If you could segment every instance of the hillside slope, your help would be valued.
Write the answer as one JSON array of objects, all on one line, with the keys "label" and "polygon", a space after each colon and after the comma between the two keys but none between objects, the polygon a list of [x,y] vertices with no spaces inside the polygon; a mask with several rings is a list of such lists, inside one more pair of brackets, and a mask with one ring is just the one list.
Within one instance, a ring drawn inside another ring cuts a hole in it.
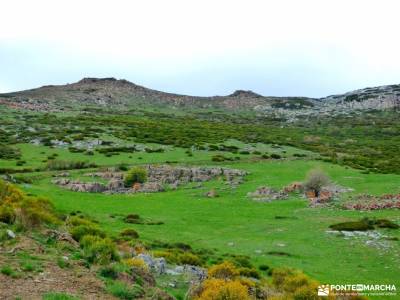
[{"label": "hillside slope", "polygon": [[219,109],[231,111],[252,111],[261,114],[272,114],[285,115],[289,117],[295,117],[301,115],[308,115],[328,113],[344,113],[355,110],[375,110],[396,109],[400,108],[400,85],[391,85],[358,90],[339,95],[335,95],[317,99],[304,97],[277,97],[263,96],[250,91],[238,90],[229,95],[223,96],[201,97],[175,94],[152,90],[125,80],[118,80],[114,78],[85,78],[75,83],[55,86],[51,85],[29,90],[4,94],[0,94],[0,104],[41,111],[62,110],[70,110],[77,107],[88,106],[123,108],[133,108],[137,106],[150,106],[165,107],[175,109]]}]

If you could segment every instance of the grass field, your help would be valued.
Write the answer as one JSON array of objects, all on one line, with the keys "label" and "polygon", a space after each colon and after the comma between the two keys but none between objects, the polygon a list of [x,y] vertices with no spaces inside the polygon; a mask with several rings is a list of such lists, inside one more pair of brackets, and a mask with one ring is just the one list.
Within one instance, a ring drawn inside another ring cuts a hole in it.
[{"label": "grass field", "polygon": [[[347,211],[333,208],[309,208],[306,200],[297,195],[288,200],[265,203],[259,203],[251,200],[245,195],[262,185],[280,188],[291,182],[303,180],[308,171],[317,167],[323,169],[337,184],[354,189],[353,193],[363,193],[376,194],[400,192],[400,175],[364,174],[357,170],[310,159],[286,160],[246,160],[219,164],[225,166],[249,171],[250,175],[246,176],[246,181],[236,189],[229,188],[223,181],[215,180],[207,183],[200,189],[182,186],[177,191],[149,194],[121,195],[109,195],[71,192],[52,185],[50,173],[42,173],[33,184],[21,186],[29,193],[45,196],[51,199],[59,211],[64,213],[79,210],[100,222],[101,227],[113,235],[117,235],[122,229],[131,227],[137,230],[144,241],[159,240],[169,242],[185,242],[196,248],[215,249],[219,254],[229,253],[249,255],[256,265],[265,264],[272,266],[288,266],[297,268],[322,282],[331,284],[358,283],[374,283],[400,284],[400,252],[399,241],[387,241],[391,245],[387,250],[368,245],[361,239],[347,239],[326,232],[331,224],[349,220],[357,220],[363,217],[384,217],[400,223],[399,211],[393,210],[385,210],[370,212]],[[189,157],[179,148],[163,153],[144,153],[124,154],[108,158],[96,154],[90,157],[80,154],[72,154],[65,150],[57,150],[60,159],[84,158],[102,165],[110,165],[123,162],[130,164],[164,162],[170,160],[189,163],[216,165],[209,158],[216,153],[196,150],[193,157]],[[34,166],[39,166],[44,158],[56,150],[42,146],[21,145],[24,159]],[[125,224],[122,219],[127,213],[139,213],[142,217],[164,222],[166,224],[156,226]],[[399,230],[379,229],[380,232],[389,236],[400,238]],[[208,198],[203,195],[214,186],[220,196],[216,198]],[[76,177],[88,170],[72,171]],[[271,251],[287,253],[285,255],[269,255]],[[298,150],[286,150],[287,154]],[[7,166],[0,161],[0,167]],[[277,220],[276,216],[285,217]]]}]

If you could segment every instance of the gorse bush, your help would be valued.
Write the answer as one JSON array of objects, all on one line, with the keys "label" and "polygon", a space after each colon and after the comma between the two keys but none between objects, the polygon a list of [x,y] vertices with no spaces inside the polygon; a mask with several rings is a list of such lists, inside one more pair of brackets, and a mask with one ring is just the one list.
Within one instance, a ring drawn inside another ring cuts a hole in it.
[{"label": "gorse bush", "polygon": [[193,299],[198,300],[250,300],[251,298],[248,292],[248,287],[243,284],[238,280],[228,281],[222,279],[218,279],[212,278],[204,281],[201,287]]},{"label": "gorse bush", "polygon": [[225,279],[223,280],[233,279],[235,278],[240,274],[238,269],[230,262],[223,262],[223,263],[216,265],[212,266],[208,271],[208,275],[210,278]]},{"label": "gorse bush", "polygon": [[307,276],[299,271],[288,268],[282,268],[280,269],[274,269],[272,272],[272,282],[275,288],[278,289],[281,294],[283,299],[292,299],[305,300],[309,299],[311,300],[315,299],[316,300],[320,298],[317,295],[317,288],[319,284],[317,281],[311,279]]},{"label": "gorse bush", "polygon": [[81,245],[85,259],[90,263],[108,264],[112,261],[119,261],[119,256],[116,249],[116,245],[108,238],[103,238],[98,236],[88,235],[84,235],[80,241],[80,245]]},{"label": "gorse bush", "polygon": [[126,187],[130,187],[135,183],[142,183],[146,182],[147,178],[147,172],[144,168],[140,167],[134,167],[127,172],[124,177],[124,183]]},{"label": "gorse bush", "polygon": [[26,196],[24,193],[14,186],[1,180],[0,181],[0,221],[10,224],[18,223],[20,225],[25,228],[31,228],[40,226],[43,224],[57,224],[59,221],[54,212],[54,208],[52,204],[49,200],[39,197],[34,197]]}]

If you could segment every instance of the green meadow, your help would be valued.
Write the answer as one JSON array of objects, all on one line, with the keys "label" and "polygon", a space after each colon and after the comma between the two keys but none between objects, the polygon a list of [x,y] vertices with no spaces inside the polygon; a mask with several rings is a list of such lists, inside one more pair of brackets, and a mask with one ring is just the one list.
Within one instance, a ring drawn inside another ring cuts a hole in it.
[{"label": "green meadow", "polygon": [[[209,158],[216,153],[198,150],[189,158],[182,149],[173,149],[164,153],[136,153],[132,155],[123,154],[108,159],[97,154],[89,160],[105,166],[120,163],[134,164],[157,163],[173,160],[182,164],[222,166],[249,171],[244,183],[233,189],[220,180],[207,181],[202,188],[193,188],[193,185],[181,186],[178,190],[158,193],[123,195],[111,195],[73,192],[61,188],[51,183],[53,172],[31,173],[34,183],[21,185],[27,193],[44,196],[52,200],[58,211],[66,214],[77,210],[98,221],[102,228],[115,237],[124,228],[135,228],[143,241],[184,242],[196,249],[211,249],[222,256],[227,253],[248,255],[256,266],[264,264],[273,267],[288,266],[303,270],[307,274],[321,282],[332,283],[400,283],[400,251],[399,242],[400,234],[398,230],[379,229],[380,233],[392,238],[387,249],[368,244],[362,239],[350,239],[327,232],[331,224],[368,217],[387,218],[395,222],[400,223],[399,211],[393,210],[383,210],[370,212],[348,211],[337,208],[309,208],[307,200],[300,195],[292,195],[290,199],[263,203],[251,200],[246,194],[264,185],[279,189],[294,181],[302,181],[310,170],[317,168],[324,170],[335,183],[354,190],[343,195],[343,199],[352,194],[367,193],[376,194],[400,192],[400,176],[388,174],[365,174],[358,170],[310,159],[261,160],[247,155],[239,161],[218,163],[212,162]],[[70,154],[67,150],[51,149],[42,146],[20,145],[25,160],[32,156],[32,165],[39,166],[42,158],[51,153],[58,152],[60,159],[85,158],[84,154]],[[160,225],[125,224],[122,218],[131,213],[165,223]],[[215,187],[219,197],[209,199],[203,194]],[[80,177],[90,170],[71,171],[71,176]],[[292,149],[281,148],[280,152],[291,153]]]}]

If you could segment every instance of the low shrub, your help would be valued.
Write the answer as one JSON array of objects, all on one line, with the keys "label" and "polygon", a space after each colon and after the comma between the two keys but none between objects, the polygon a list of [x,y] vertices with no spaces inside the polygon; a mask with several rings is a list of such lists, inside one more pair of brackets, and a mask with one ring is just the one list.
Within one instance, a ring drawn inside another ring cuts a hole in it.
[{"label": "low shrub", "polygon": [[106,264],[112,261],[118,261],[119,257],[116,249],[116,245],[108,238],[103,238],[99,236],[86,235],[80,240],[80,244],[83,249],[84,256],[89,263],[95,263]]},{"label": "low shrub", "polygon": [[128,265],[130,267],[136,268],[148,271],[148,267],[144,261],[144,260],[140,258],[134,257],[135,258],[131,258],[127,259],[124,261],[126,265]]},{"label": "low shrub", "polygon": [[228,281],[220,279],[211,278],[204,281],[201,286],[199,290],[195,292],[193,299],[200,300],[250,300],[251,298],[248,292],[248,287],[238,280]]},{"label": "low shrub", "polygon": [[87,235],[92,236],[96,236],[102,238],[103,238],[107,235],[102,230],[95,225],[89,224],[91,225],[81,225],[75,226],[70,229],[70,233],[73,238],[77,241],[81,241],[81,239]]},{"label": "low shrub", "polygon": [[271,268],[267,265],[263,264],[259,266],[259,270],[263,271],[267,271]]},{"label": "low shrub", "polygon": [[14,209],[12,206],[4,204],[0,206],[0,222],[2,222],[8,224],[12,224],[14,223],[16,218],[16,214]]},{"label": "low shrub", "polygon": [[362,220],[361,221],[345,222],[340,223],[331,225],[329,227],[334,230],[341,231],[362,231],[373,230],[374,228],[375,227],[371,224]]},{"label": "low shrub", "polygon": [[135,183],[142,183],[146,182],[147,178],[147,172],[144,168],[138,167],[134,167],[127,172],[124,177],[124,183],[126,187],[130,187]]},{"label": "low shrub", "polygon": [[57,160],[53,159],[55,160],[49,160],[45,168],[47,170],[63,170],[78,169],[93,168],[98,166],[94,163],[90,163],[82,161],[73,161],[61,160]]},{"label": "low shrub", "polygon": [[54,208],[51,202],[46,199],[38,197],[30,197],[26,195],[16,187],[10,184],[0,180],[0,221],[9,224],[17,223],[26,229],[34,227],[38,227],[44,224],[55,224],[59,221],[54,212]]},{"label": "low shrub", "polygon": [[374,223],[377,227],[382,228],[396,229],[400,228],[400,226],[397,224],[389,220],[385,219],[377,219]]},{"label": "low shrub", "polygon": [[64,293],[48,292],[50,293],[45,293],[42,298],[42,300],[79,300],[79,298],[71,295],[69,294]]},{"label": "low shrub", "polygon": [[316,197],[318,197],[322,187],[327,185],[331,182],[330,181],[329,177],[321,170],[319,169],[315,169],[310,171],[307,175],[306,182],[305,180],[304,187],[305,191],[312,191],[314,192]]},{"label": "low shrub", "polygon": [[130,286],[123,282],[119,281],[109,281],[106,288],[107,292],[116,297],[120,299],[129,300],[136,299],[144,295],[144,291],[143,290],[139,285],[135,284]]},{"label": "low shrub", "polygon": [[110,266],[106,266],[99,269],[99,275],[105,278],[116,279],[118,278],[119,272],[113,265],[108,265]]},{"label": "low shrub", "polygon": [[194,265],[197,266],[202,264],[201,258],[196,255],[188,252],[184,252],[186,253],[181,254],[178,256],[180,264]]},{"label": "low shrub", "polygon": [[124,222],[127,223],[131,223],[136,224],[141,223],[141,219],[139,215],[137,214],[129,214],[124,218]]},{"label": "low shrub", "polygon": [[273,152],[270,156],[271,159],[280,159],[283,157],[281,155],[274,153]]},{"label": "low shrub", "polygon": [[9,266],[4,266],[0,269],[0,273],[7,276],[11,276],[14,272],[14,270]]},{"label": "low shrub", "polygon": [[59,222],[54,213],[54,207],[52,203],[48,200],[43,198],[37,197],[25,197],[22,201],[17,212],[17,222],[25,228],[29,228],[38,227],[42,224],[55,224]]},{"label": "low shrub", "polygon": [[208,272],[208,276],[211,278],[221,279],[226,280],[235,278],[240,274],[238,269],[230,262],[224,261],[226,262],[220,263],[222,264],[215,265],[209,268]]},{"label": "low shrub", "polygon": [[253,268],[239,268],[238,270],[240,275],[246,277],[260,279],[261,277],[260,273],[255,269]]},{"label": "low shrub", "polygon": [[135,239],[139,238],[139,235],[136,230],[129,228],[127,229],[123,229],[125,230],[121,231],[120,236]]}]

